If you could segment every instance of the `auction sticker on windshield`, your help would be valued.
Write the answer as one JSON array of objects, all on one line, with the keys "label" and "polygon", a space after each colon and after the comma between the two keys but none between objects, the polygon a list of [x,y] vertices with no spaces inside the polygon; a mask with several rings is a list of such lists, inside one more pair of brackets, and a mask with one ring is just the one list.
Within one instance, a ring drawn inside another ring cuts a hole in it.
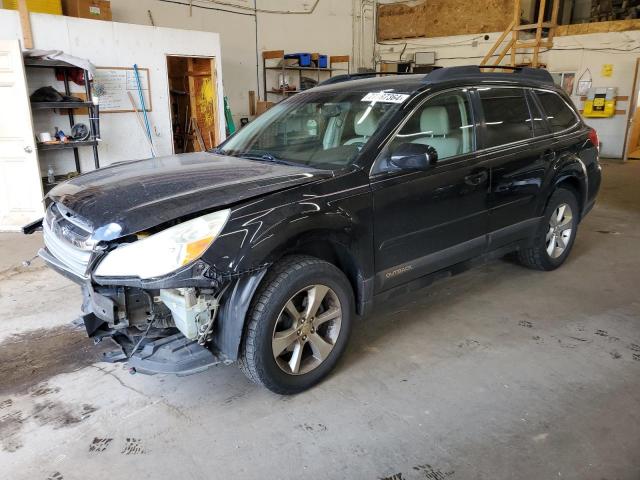
[{"label": "auction sticker on windshield", "polygon": [[366,102],[371,102],[394,103],[402,103],[411,95],[405,94],[392,93],[382,92],[371,92],[364,96],[361,101]]}]

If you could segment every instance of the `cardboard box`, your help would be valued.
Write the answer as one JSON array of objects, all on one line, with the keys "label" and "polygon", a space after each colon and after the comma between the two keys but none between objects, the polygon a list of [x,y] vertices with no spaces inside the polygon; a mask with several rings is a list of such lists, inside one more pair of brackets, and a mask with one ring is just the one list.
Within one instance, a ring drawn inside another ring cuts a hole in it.
[{"label": "cardboard box", "polygon": [[64,15],[75,17],[111,21],[112,17],[110,1],[102,0],[62,0],[62,3]]},{"label": "cardboard box", "polygon": [[274,103],[269,101],[257,101],[257,110],[255,114],[260,115],[265,112],[274,105]]},{"label": "cardboard box", "polygon": [[[27,7],[28,11],[36,13],[42,13],[62,15],[62,9],[61,0],[27,0]],[[17,10],[18,8],[18,0],[4,0],[1,4],[5,7],[3,8]]]}]

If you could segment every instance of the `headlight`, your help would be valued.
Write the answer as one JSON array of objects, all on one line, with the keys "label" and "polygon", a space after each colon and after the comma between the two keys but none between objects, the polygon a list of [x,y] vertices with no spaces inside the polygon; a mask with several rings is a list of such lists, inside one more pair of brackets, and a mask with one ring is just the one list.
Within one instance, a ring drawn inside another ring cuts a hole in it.
[{"label": "headlight", "polygon": [[96,276],[108,277],[117,276],[135,276],[145,279],[161,276],[172,272],[196,260],[206,251],[216,238],[224,226],[231,211],[227,209],[209,214],[190,220],[129,244],[119,247],[107,254],[98,266],[95,272]]}]

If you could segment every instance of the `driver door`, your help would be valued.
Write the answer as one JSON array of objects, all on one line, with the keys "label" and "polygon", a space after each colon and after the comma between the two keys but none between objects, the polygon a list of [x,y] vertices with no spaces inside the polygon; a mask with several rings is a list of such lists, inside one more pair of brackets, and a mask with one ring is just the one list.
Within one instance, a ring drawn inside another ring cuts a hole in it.
[{"label": "driver door", "polygon": [[[377,293],[482,254],[485,249],[488,224],[487,204],[489,183],[489,169],[485,161],[475,158],[475,135],[476,129],[471,103],[471,92],[467,89],[455,89],[429,97],[412,112],[403,125],[383,150],[372,171],[371,184],[374,202],[374,236],[376,277],[375,288]],[[382,167],[395,149],[405,143],[419,143],[431,145],[438,154],[438,161],[426,171],[399,171],[391,167]]]}]

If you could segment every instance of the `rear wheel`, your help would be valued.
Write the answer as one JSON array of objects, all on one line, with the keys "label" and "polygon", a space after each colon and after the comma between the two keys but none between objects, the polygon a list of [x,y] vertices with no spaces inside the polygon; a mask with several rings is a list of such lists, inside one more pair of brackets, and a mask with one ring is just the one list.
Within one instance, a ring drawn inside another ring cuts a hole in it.
[{"label": "rear wheel", "polygon": [[577,231],[579,214],[578,200],[574,191],[566,188],[559,188],[554,192],[549,200],[544,217],[534,239],[531,247],[520,250],[518,255],[520,263],[530,268],[549,271],[558,268],[567,258],[573,245]]},{"label": "rear wheel", "polygon": [[296,256],[288,258],[276,265],[268,275],[257,293],[247,318],[248,323],[241,352],[240,367],[251,380],[279,394],[293,394],[309,388],[326,376],[334,367],[346,346],[351,327],[354,308],[353,294],[349,283],[341,271],[331,264],[312,257]]}]

